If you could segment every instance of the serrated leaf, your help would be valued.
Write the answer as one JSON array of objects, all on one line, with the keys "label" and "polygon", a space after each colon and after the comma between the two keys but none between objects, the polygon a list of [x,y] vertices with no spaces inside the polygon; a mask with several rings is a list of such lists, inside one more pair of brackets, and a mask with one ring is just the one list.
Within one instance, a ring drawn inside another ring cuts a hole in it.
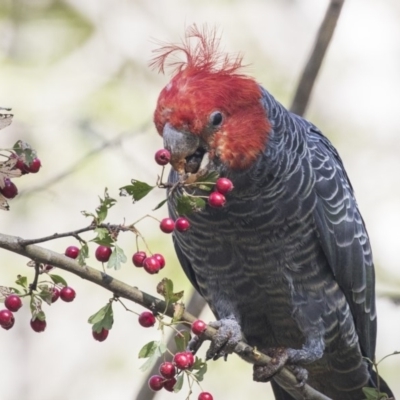
[{"label": "serrated leaf", "polygon": [[186,351],[188,344],[190,340],[191,336],[189,331],[180,331],[180,332],[176,334],[174,338],[175,342],[178,352]]},{"label": "serrated leaf", "polygon": [[102,329],[105,329],[110,330],[112,327],[114,321],[113,316],[112,304],[111,303],[107,303],[107,305],[103,307],[98,311],[90,317],[89,316],[88,322],[93,325],[92,330],[98,333],[100,333]]},{"label": "serrated leaf", "polygon": [[85,216],[86,217],[92,217],[93,219],[97,219],[96,218],[95,214],[91,213],[92,212],[84,211],[85,210],[81,211],[81,214]]},{"label": "serrated leaf", "polygon": [[110,246],[114,243],[114,241],[111,236],[109,230],[105,228],[96,228],[93,232],[97,233],[97,237],[90,241],[97,243],[96,244],[107,246],[111,247]]},{"label": "serrated leaf", "polygon": [[85,266],[86,264],[85,260],[89,257],[89,249],[87,243],[85,243],[81,245],[81,248],[77,259],[80,266]]},{"label": "serrated leaf", "polygon": [[174,393],[177,393],[182,389],[183,385],[184,375],[182,372],[178,377],[176,382],[173,388]]},{"label": "serrated leaf", "polygon": [[60,284],[64,286],[68,286],[68,285],[65,279],[62,277],[58,275],[54,274],[49,274],[49,276],[53,282],[57,285]]},{"label": "serrated leaf", "polygon": [[157,341],[152,341],[146,344],[140,349],[138,357],[141,358],[147,358],[152,356],[155,352],[159,344]]},{"label": "serrated leaf", "polygon": [[366,400],[379,400],[380,398],[380,394],[377,388],[363,387],[362,389],[363,393],[366,397]]},{"label": "serrated leaf", "polygon": [[[176,322],[180,321],[185,310],[185,305],[182,303],[176,303],[174,306],[174,312],[172,320],[172,322]],[[183,297],[183,292],[181,292],[182,294]]]},{"label": "serrated leaf", "polygon": [[106,188],[105,187],[104,195],[104,199],[100,198],[99,196],[100,201],[100,205],[99,206],[96,210],[97,216],[97,222],[99,223],[103,222],[106,218],[108,213],[108,211],[111,207],[115,205],[116,201],[116,200],[110,197],[108,193],[108,189]]},{"label": "serrated leaf", "polygon": [[184,291],[183,291],[176,293],[173,292],[173,281],[167,278],[164,278],[157,286],[157,292],[163,296],[167,302],[171,303],[175,303],[180,300],[183,296],[184,295]]},{"label": "serrated leaf", "polygon": [[18,278],[15,283],[23,287],[23,288],[27,288],[28,286],[28,284],[27,277],[23,276],[18,276]]},{"label": "serrated leaf", "polygon": [[25,164],[30,165],[32,162],[35,157],[36,159],[36,151],[27,143],[21,140],[19,140],[14,144],[13,149],[18,156],[23,160]]},{"label": "serrated leaf", "polygon": [[204,378],[204,376],[207,371],[207,364],[205,363],[203,363],[200,368],[194,375],[197,379],[198,381],[202,381]]},{"label": "serrated leaf", "polygon": [[49,305],[53,304],[52,303],[52,296],[53,294],[49,287],[45,285],[44,284],[41,288],[41,291],[38,293],[39,297]]},{"label": "serrated leaf", "polygon": [[153,210],[154,211],[162,207],[168,200],[168,199],[169,198],[165,199],[158,204]]},{"label": "serrated leaf", "polygon": [[184,195],[181,195],[177,200],[176,210],[179,216],[180,215],[188,215],[194,212],[193,208],[189,197]]},{"label": "serrated leaf", "polygon": [[126,263],[127,259],[127,258],[123,250],[117,245],[115,245],[113,251],[107,264],[107,268],[113,268],[116,270],[120,269],[122,263]]},{"label": "serrated leaf", "polygon": [[127,194],[131,196],[134,202],[139,200],[146,196],[151,190],[155,188],[155,186],[151,186],[144,182],[138,181],[133,179],[131,182],[132,184],[120,188],[120,195],[123,196]]},{"label": "serrated leaf", "polygon": [[41,310],[35,314],[35,318],[33,319],[37,319],[41,321],[45,321],[46,319],[45,313]]},{"label": "serrated leaf", "polygon": [[205,175],[199,177],[196,181],[197,182],[210,182],[215,183],[219,177],[219,176],[218,172],[214,171],[211,171],[211,172]]}]

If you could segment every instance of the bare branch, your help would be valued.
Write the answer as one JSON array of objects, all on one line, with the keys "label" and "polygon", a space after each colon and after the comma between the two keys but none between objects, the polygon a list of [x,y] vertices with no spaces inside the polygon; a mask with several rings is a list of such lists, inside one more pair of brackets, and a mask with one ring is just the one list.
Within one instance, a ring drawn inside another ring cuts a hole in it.
[{"label": "bare branch", "polygon": [[294,97],[290,110],[294,113],[301,116],[305,113],[314,84],[329,44],[331,40],[344,2],[344,0],[331,0],[331,1],[317,35],[313,50],[303,72]]}]

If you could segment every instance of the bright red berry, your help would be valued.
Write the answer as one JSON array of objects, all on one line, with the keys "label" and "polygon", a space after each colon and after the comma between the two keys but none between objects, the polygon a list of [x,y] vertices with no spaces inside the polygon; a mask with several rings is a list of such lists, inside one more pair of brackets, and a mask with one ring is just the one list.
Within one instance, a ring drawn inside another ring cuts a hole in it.
[{"label": "bright red berry", "polygon": [[17,312],[22,306],[22,302],[20,297],[18,295],[12,294],[7,296],[4,303],[7,309],[13,312]]},{"label": "bright red berry", "polygon": [[227,178],[219,178],[216,182],[216,190],[220,193],[224,195],[232,190],[234,186],[233,185],[232,181]]},{"label": "bright red berry", "polygon": [[66,286],[67,287],[63,287],[60,292],[60,299],[66,302],[72,302],[76,296],[76,293],[74,289],[70,287]]},{"label": "bright red berry", "polygon": [[6,309],[2,309],[1,311],[0,309],[0,326],[1,326],[6,329],[12,327],[14,323],[14,318],[13,314],[10,310]]},{"label": "bright red berry", "polygon": [[191,328],[192,332],[196,335],[200,335],[201,334],[206,330],[207,326],[202,320],[197,320],[193,322]]},{"label": "bright red berry", "polygon": [[145,252],[143,251],[139,251],[135,253],[134,253],[132,257],[132,260],[133,264],[137,267],[143,267],[143,263],[147,256]]},{"label": "bright red berry", "polygon": [[78,257],[80,251],[78,247],[74,246],[69,246],[65,251],[65,255],[70,258],[75,259]]},{"label": "bright red berry", "polygon": [[31,320],[30,323],[32,329],[36,332],[43,332],[46,328],[47,324],[45,320],[43,321],[40,320],[36,318],[35,320]]},{"label": "bright red berry", "polygon": [[148,382],[148,385],[150,389],[154,391],[158,391],[162,389],[164,384],[164,378],[158,375],[153,375],[155,376],[151,376]]},{"label": "bright red berry", "polygon": [[11,199],[17,196],[18,192],[18,190],[16,186],[9,178],[5,178],[4,181],[4,187],[2,188],[0,188],[0,192],[5,198],[10,199]]},{"label": "bright red berry", "polygon": [[165,389],[170,392],[173,392],[174,388],[175,385],[177,381],[176,378],[172,377],[174,378],[169,379],[165,381],[164,381],[163,385],[164,389]]},{"label": "bright red berry", "polygon": [[140,325],[147,328],[147,327],[151,327],[155,325],[156,319],[152,312],[146,311],[145,311],[140,314],[138,319]]},{"label": "bright red berry", "polygon": [[155,154],[155,160],[157,163],[158,164],[163,166],[167,164],[170,160],[171,156],[170,152],[166,149],[159,149]]},{"label": "bright red berry", "polygon": [[33,173],[37,173],[41,167],[41,163],[40,159],[36,158],[32,160],[31,164],[27,167],[28,172]]},{"label": "bright red berry", "polygon": [[213,396],[208,392],[203,392],[199,394],[198,399],[199,400],[213,400]]},{"label": "bright red berry", "polygon": [[60,290],[58,290],[58,289],[54,287],[52,290],[52,296],[51,300],[53,304],[55,302],[59,299],[60,295]]},{"label": "bright red berry", "polygon": [[216,208],[220,208],[224,206],[226,201],[225,196],[222,194],[218,192],[213,192],[209,195],[208,200],[208,204],[212,207]]},{"label": "bright red berry", "polygon": [[160,365],[159,370],[160,373],[164,378],[169,379],[170,379],[174,377],[176,373],[176,369],[174,364],[171,362],[164,362]]},{"label": "bright red berry", "polygon": [[175,227],[175,222],[170,218],[165,218],[161,221],[160,225],[160,229],[165,233],[172,233]]},{"label": "bright red berry", "polygon": [[189,369],[191,364],[191,359],[188,355],[187,352],[179,352],[175,354],[173,358],[173,362],[175,363],[176,367],[182,370]]},{"label": "bright red berry", "polygon": [[188,230],[190,228],[190,224],[188,220],[187,219],[183,217],[179,217],[175,222],[175,229],[180,232],[184,232]]},{"label": "bright red berry", "polygon": [[160,265],[160,269],[164,268],[165,264],[165,259],[161,254],[157,253],[152,256],[158,261]]},{"label": "bright red berry", "polygon": [[143,263],[143,267],[147,273],[148,272],[150,274],[154,274],[158,273],[161,268],[161,266],[158,260],[153,256],[146,258]]},{"label": "bright red berry", "polygon": [[100,342],[104,341],[108,337],[109,331],[108,329],[102,328],[103,329],[99,332],[92,331],[92,335],[95,340]]},{"label": "bright red berry", "polygon": [[112,253],[112,249],[110,247],[102,245],[99,245],[96,250],[95,252],[95,256],[98,261],[103,262],[108,262],[109,259]]}]

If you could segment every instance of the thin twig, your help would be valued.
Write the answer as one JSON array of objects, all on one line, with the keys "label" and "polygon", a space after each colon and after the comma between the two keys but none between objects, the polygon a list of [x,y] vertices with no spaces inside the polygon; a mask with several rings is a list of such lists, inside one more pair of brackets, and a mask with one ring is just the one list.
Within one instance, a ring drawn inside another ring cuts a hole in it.
[{"label": "thin twig", "polygon": [[327,49],[333,35],[344,1],[345,0],[331,0],[331,1],[317,35],[313,50],[303,72],[294,97],[290,110],[294,113],[301,116],[304,115],[306,109],[309,102],[310,95]]}]

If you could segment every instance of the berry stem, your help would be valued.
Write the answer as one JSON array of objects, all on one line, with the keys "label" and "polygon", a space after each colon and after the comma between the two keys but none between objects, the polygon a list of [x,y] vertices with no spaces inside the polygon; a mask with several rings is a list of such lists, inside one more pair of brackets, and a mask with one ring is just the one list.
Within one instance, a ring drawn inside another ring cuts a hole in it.
[{"label": "berry stem", "polygon": [[39,262],[35,262],[34,269],[35,269],[35,273],[33,281],[29,286],[29,290],[28,294],[30,295],[34,294],[32,293],[37,290],[37,286],[40,272],[40,264]]}]

